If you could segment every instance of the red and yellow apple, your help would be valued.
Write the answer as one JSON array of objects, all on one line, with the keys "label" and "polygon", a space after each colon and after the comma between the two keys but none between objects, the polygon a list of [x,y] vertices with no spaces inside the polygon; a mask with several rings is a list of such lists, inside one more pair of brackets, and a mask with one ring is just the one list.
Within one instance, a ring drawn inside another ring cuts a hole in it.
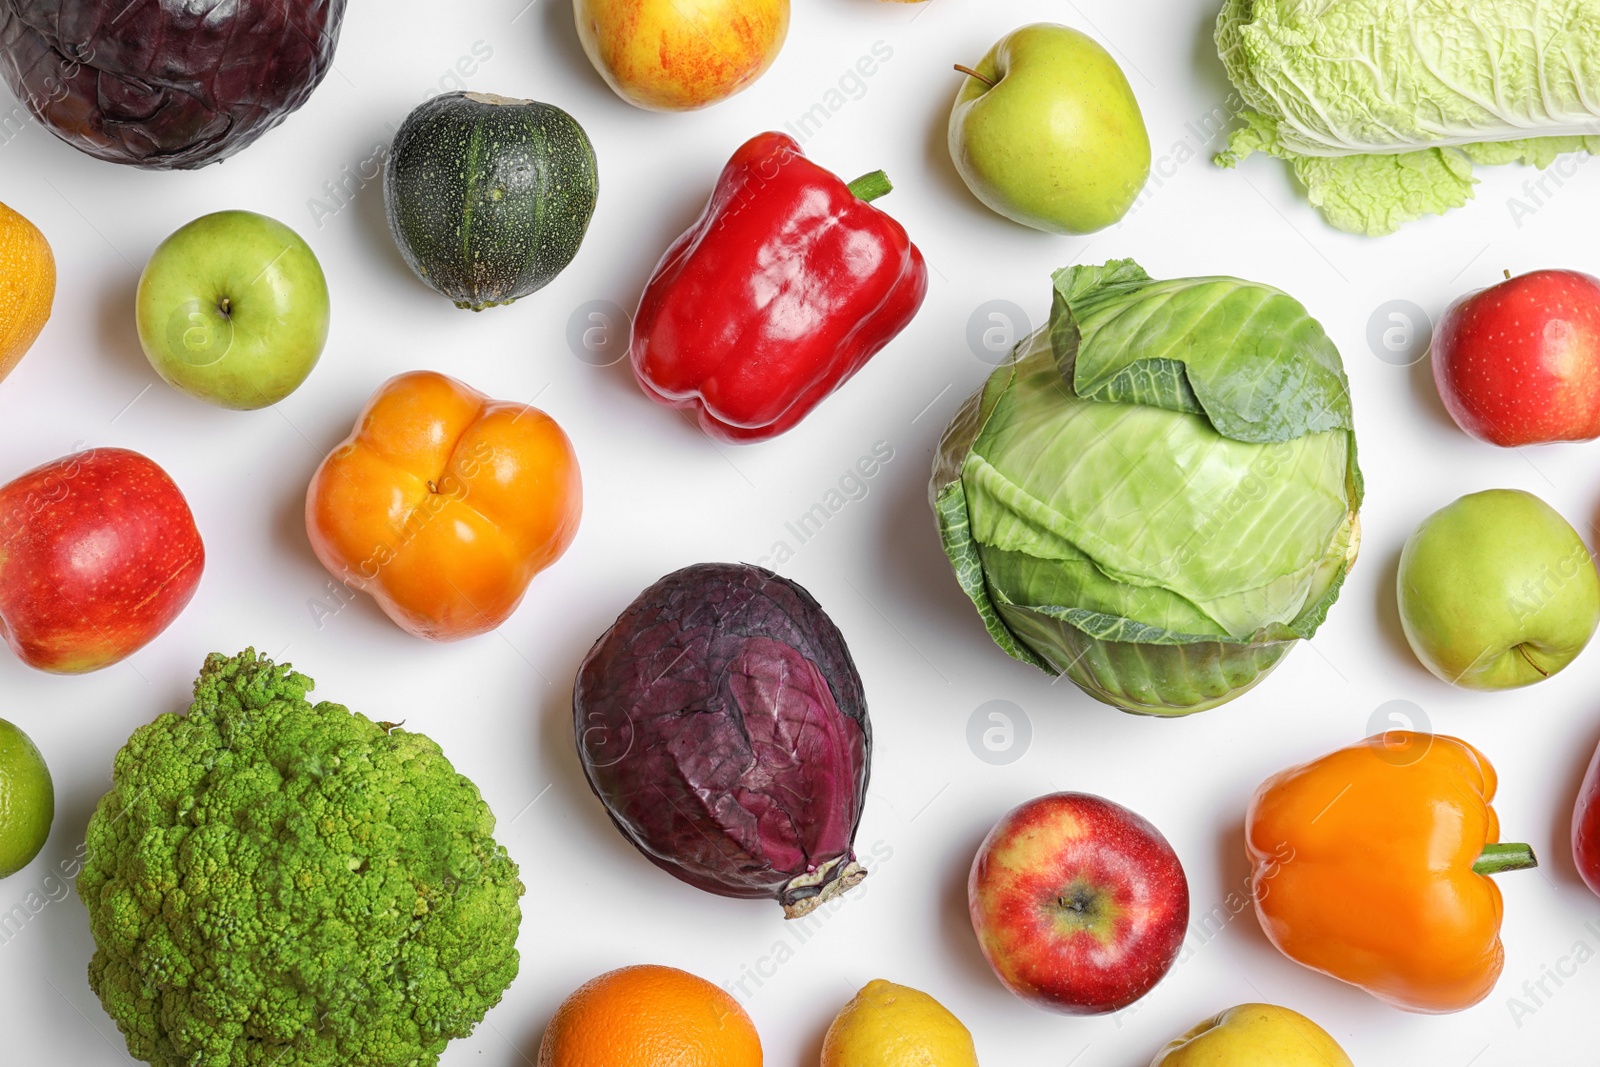
[{"label": "red and yellow apple", "polygon": [[660,111],[687,111],[702,108],[733,96],[755,82],[772,65],[784,43],[789,25],[791,0],[573,0],[580,43],[598,72],[622,98],[641,108]]},{"label": "red and yellow apple", "polygon": [[1433,336],[1431,356],[1436,385],[1448,412],[1466,433],[1502,447],[1600,438],[1600,279],[1572,270],[1540,270],[1515,277],[1457,300],[1446,312]]},{"label": "red and yellow apple", "polygon": [[1118,1011],[1147,994],[1168,972],[1178,956],[1188,923],[1189,895],[1184,871],[1172,847],[1152,823],[1104,798],[1080,793],[1055,793],[1030,801],[1007,814],[986,837],[971,868],[968,886],[970,916],[983,953],[999,979],[1018,997],[1050,1010],[1082,1016]]},{"label": "red and yellow apple", "polygon": [[204,546],[184,496],[163,469],[142,454],[108,447],[75,454],[30,471],[0,489],[0,634],[23,662],[42,671],[66,674],[90,672],[121,661],[153,640],[175,620],[193,597],[204,567]]}]

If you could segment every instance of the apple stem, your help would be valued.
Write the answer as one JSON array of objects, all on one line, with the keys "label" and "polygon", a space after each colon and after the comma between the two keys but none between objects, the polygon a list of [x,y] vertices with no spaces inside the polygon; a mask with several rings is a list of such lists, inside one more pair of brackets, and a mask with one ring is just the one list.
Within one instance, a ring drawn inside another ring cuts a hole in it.
[{"label": "apple stem", "polygon": [[864,202],[870,202],[886,195],[894,189],[892,184],[884,171],[878,170],[862,176],[849,183],[848,187],[851,193]]},{"label": "apple stem", "polygon": [[962,73],[983,83],[990,88],[994,88],[996,83],[987,78],[970,68],[961,64],[955,64],[953,69]]},{"label": "apple stem", "polygon": [[1473,864],[1473,871],[1480,875],[1493,875],[1505,872],[1535,868],[1539,865],[1534,852],[1530,845],[1521,843],[1492,843],[1485,846],[1480,856]]},{"label": "apple stem", "polygon": [[1549,677],[1549,672],[1543,668],[1536,662],[1532,658],[1528,652],[1525,644],[1519,644],[1517,647],[1518,654],[1543,677]]},{"label": "apple stem", "polygon": [[220,300],[218,306],[218,310],[224,318],[231,318],[231,297],[223,296]]},{"label": "apple stem", "polygon": [[1503,269],[1504,278],[1509,281],[1512,277],[1512,272],[1508,269]]}]

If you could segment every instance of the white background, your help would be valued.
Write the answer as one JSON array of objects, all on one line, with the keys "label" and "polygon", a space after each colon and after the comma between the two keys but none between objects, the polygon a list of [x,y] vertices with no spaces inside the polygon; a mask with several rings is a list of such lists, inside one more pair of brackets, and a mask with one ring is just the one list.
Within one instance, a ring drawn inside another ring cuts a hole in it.
[{"label": "white background", "polygon": [[[830,1017],[865,981],[880,976],[931,991],[970,1026],[984,1063],[1141,1067],[1168,1038],[1237,1001],[1272,999],[1312,1015],[1362,1064],[1489,1065],[1593,1061],[1600,965],[1587,963],[1537,1005],[1520,988],[1576,951],[1600,949],[1600,904],[1578,881],[1567,844],[1569,808],[1600,729],[1600,652],[1532,691],[1489,696],[1451,690],[1418,667],[1400,636],[1392,589],[1399,546],[1422,517],[1467,490],[1513,485],[1545,496],[1592,541],[1600,496],[1600,444],[1501,451],[1458,433],[1434,396],[1425,361],[1409,369],[1380,360],[1366,338],[1375,308],[1403,298],[1436,315],[1458,292],[1494,282],[1502,269],[1595,268],[1600,167],[1584,166],[1519,226],[1507,203],[1533,170],[1486,170],[1473,205],[1377,241],[1330,231],[1271,159],[1218,171],[1197,128],[1228,93],[1209,35],[1214,2],[798,0],[789,44],[769,76],[740,97],[697,115],[665,116],[635,110],[609,93],[580,52],[567,0],[359,1],[351,5],[335,70],[307,107],[238,158],[196,173],[147,173],[90,160],[33,126],[0,147],[0,197],[46,231],[60,263],[55,315],[37,346],[0,388],[0,480],[88,444],[131,446],[163,463],[187,493],[209,548],[198,598],[173,628],[129,662],[83,679],[37,675],[0,652],[0,713],[30,732],[53,767],[60,809],[48,846],[33,866],[0,884],[0,914],[38,892],[78,847],[116,750],[137,725],[182,706],[204,654],[254,646],[316,677],[320,696],[431,734],[484,792],[527,882],[521,976],[474,1036],[446,1052],[446,1065],[530,1063],[554,1007],[578,984],[611,967],[650,961],[681,966],[742,992],[774,1067],[813,1065]],[[1363,558],[1322,632],[1247,698],[1185,721],[1140,720],[1099,705],[994,649],[947,569],[925,501],[926,474],[941,426],[988,372],[965,338],[980,304],[1009,299],[1043,322],[1054,268],[1132,255],[1156,276],[1229,273],[1269,282],[1301,298],[1341,346],[1350,373],[1368,488]],[[1240,826],[1250,793],[1266,775],[1364,737],[1388,700],[1412,700],[1437,729],[1466,736],[1499,766],[1505,836],[1534,843],[1545,866],[1505,877],[1507,966],[1500,987],[1478,1008],[1440,1019],[1410,1016],[1280,957],[1247,910],[1216,934],[1192,933],[1185,959],[1135,1010],[1097,1020],[1049,1016],[1010,997],[981,961],[965,913],[964,876],[981,836],[1009,807],[1055,788],[1097,792],[1133,807],[1162,827],[1186,863],[1196,921],[1246,885]],[[865,680],[878,742],[858,846],[874,873],[804,944],[771,903],[726,901],[685,887],[648,864],[615,833],[586,787],[574,753],[569,696],[575,668],[591,642],[647,583],[693,561],[763,559],[784,539],[797,551],[780,569],[812,590],[846,634]],[[796,120],[881,40],[893,56],[805,147],[846,178],[883,166],[898,185],[882,206],[905,223],[932,265],[931,297],[913,327],[797,430],[764,446],[719,447],[637,391],[625,362],[602,369],[576,359],[565,338],[573,310],[600,299],[631,308],[658,254],[696,215],[726,157],[749,135]],[[587,508],[579,538],[499,634],[450,647],[419,644],[362,601],[319,623],[313,605],[332,600],[301,525],[303,491],[313,470],[382,379],[423,366],[451,373],[500,398],[536,401],[571,433],[584,469]],[[319,225],[308,203],[346,168],[356,169],[480,41],[493,50],[467,87],[558,103],[586,125],[601,161],[600,207],[578,261],[546,290],[515,306],[472,316],[427,290],[405,270],[385,229],[378,183]],[[1118,54],[1143,106],[1163,181],[1123,224],[1087,240],[1041,235],[987,213],[961,186],[943,145],[957,62],[974,63],[1004,32],[1043,19],[1093,31]],[[228,207],[264,211],[299,229],[320,256],[332,285],[335,326],[322,364],[299,392],[274,410],[240,415],[171,392],[146,365],[135,336],[131,298],[140,268],[162,237],[199,214]],[[85,985],[91,942],[80,902],[50,903],[0,950],[0,1026],[7,1063],[125,1063],[122,1040]],[[1013,701],[1032,721],[1032,748],[1012,766],[989,766],[968,749],[967,720],[989,700]],[[809,544],[785,531],[881,440],[895,457]],[[1514,1018],[1511,995],[1537,1010]]]}]

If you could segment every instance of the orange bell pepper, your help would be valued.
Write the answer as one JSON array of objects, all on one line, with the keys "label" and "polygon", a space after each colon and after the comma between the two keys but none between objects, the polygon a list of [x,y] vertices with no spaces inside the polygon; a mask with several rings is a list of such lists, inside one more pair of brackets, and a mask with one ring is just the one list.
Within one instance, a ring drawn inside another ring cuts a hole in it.
[{"label": "orange bell pepper", "polygon": [[1269,778],[1257,791],[1249,809],[1246,832],[1256,913],[1269,939],[1290,959],[1361,988],[1404,1010],[1427,1013],[1456,1012],[1485,999],[1503,968],[1501,893],[1488,875],[1537,865],[1529,846],[1499,843],[1499,819],[1490,805],[1498,783],[1492,765],[1472,746],[1453,737],[1393,730]]},{"label": "orange bell pepper", "polygon": [[370,594],[393,621],[413,635],[436,640],[454,640],[485,633],[501,625],[521,603],[533,578],[566,552],[577,531],[582,505],[580,471],[570,442],[559,426],[544,412],[518,403],[494,401],[453,378],[431,372],[415,372],[390,379],[370,400],[351,435],[323,460],[308,489],[306,524],[315,554],[332,575],[347,586]]}]

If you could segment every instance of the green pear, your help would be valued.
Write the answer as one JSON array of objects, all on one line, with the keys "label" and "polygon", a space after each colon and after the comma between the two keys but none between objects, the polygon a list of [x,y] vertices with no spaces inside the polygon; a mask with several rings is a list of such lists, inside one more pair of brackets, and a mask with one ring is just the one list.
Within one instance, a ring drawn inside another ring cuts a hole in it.
[{"label": "green pear", "polygon": [[949,122],[949,146],[956,168],[977,198],[997,213],[1028,226],[1053,233],[1086,234],[1114,224],[1129,212],[1148,178],[1151,162],[1149,138],[1138,103],[1120,67],[1104,48],[1087,35],[1062,25],[1036,24],[1018,29],[997,43],[965,80]]},{"label": "green pear", "polygon": [[1351,1060],[1334,1039],[1315,1023],[1299,1013],[1274,1005],[1254,1003],[1234,1007],[1196,1026],[1157,1055],[1150,1067],[1353,1067]]},{"label": "green pear", "polygon": [[1465,496],[1430,516],[1412,534],[1402,550],[1397,581],[1400,614],[1406,638],[1423,665],[1443,680],[1466,688],[1496,690],[1530,685],[1561,671],[1586,647],[1600,622],[1600,582],[1591,555],[1578,534],[1561,515],[1533,494],[1515,490],[1491,490]]}]

